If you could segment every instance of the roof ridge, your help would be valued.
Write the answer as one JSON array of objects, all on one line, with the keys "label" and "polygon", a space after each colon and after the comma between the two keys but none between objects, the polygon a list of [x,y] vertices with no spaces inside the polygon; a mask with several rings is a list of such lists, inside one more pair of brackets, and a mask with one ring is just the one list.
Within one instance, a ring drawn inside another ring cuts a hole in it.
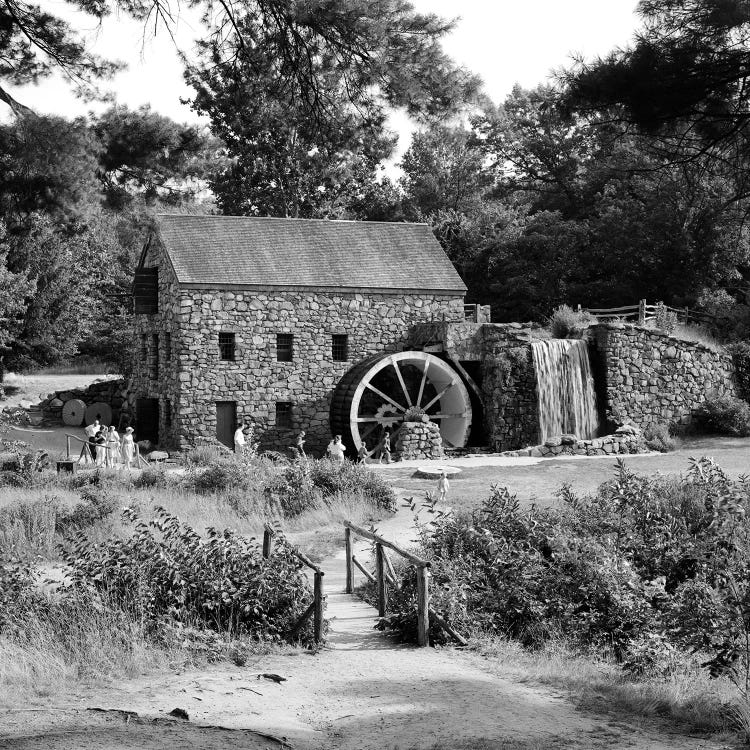
[{"label": "roof ridge", "polygon": [[198,214],[187,214],[158,212],[155,217],[183,218],[218,219],[233,219],[283,221],[290,221],[326,223],[337,223],[357,225],[386,225],[409,226],[429,226],[428,222],[370,221],[354,219],[331,219],[321,218],[254,216],[236,215]]}]

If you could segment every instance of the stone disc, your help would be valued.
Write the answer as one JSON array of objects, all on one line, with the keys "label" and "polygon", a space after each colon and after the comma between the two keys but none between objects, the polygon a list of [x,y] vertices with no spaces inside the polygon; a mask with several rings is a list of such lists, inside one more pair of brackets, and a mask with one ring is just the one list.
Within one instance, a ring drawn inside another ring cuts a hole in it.
[{"label": "stone disc", "polygon": [[427,466],[422,465],[418,467],[415,473],[426,478],[439,478],[443,472],[445,473],[448,478],[455,476],[463,471],[460,468],[443,465]]},{"label": "stone disc", "polygon": [[92,424],[97,417],[101,424],[108,426],[112,423],[112,410],[109,404],[102,402],[95,402],[86,407],[85,414],[85,423],[88,425]]},{"label": "stone disc", "polygon": [[64,424],[71,426],[80,426],[83,424],[86,410],[86,405],[81,399],[70,399],[64,403],[62,411],[62,417]]}]

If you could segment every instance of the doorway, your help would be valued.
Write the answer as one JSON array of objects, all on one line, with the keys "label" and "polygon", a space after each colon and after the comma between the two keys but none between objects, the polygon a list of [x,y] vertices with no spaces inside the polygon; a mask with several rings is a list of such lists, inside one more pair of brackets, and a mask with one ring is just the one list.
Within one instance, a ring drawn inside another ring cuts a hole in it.
[{"label": "doorway", "polygon": [[149,440],[154,444],[158,444],[159,432],[159,400],[152,398],[140,398],[136,400],[136,435],[138,440]]},{"label": "doorway", "polygon": [[234,433],[236,429],[236,402],[231,401],[216,402],[216,438],[223,444],[232,449],[234,445]]}]

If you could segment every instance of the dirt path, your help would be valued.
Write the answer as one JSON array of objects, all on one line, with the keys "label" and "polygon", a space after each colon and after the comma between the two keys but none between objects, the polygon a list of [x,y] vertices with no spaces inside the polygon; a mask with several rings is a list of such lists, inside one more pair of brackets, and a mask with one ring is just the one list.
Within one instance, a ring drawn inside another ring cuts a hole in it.
[{"label": "dirt path", "polygon": [[[417,649],[396,643],[392,637],[372,629],[377,611],[344,592],[344,552],[323,562],[330,623],[328,647],[319,653],[256,657],[243,667],[228,666],[136,679],[103,689],[83,689],[56,700],[0,716],[0,748],[75,750],[119,750],[126,747],[180,749],[290,747],[302,750],[425,750],[439,744],[440,749],[467,748],[508,750],[579,749],[721,750],[717,743],[676,733],[645,723],[624,723],[613,718],[581,714],[567,698],[549,689],[521,684],[475,655],[448,649]],[[380,533],[406,545],[414,533],[412,512],[402,506],[395,516],[379,524]],[[169,712],[179,706],[191,716],[188,723],[168,719]],[[274,673],[287,678],[281,684],[258,678],[258,673]],[[355,552],[361,560],[368,559],[368,545],[356,544]],[[114,713],[90,712],[91,706],[121,710]],[[120,711],[137,712],[138,718]]]}]

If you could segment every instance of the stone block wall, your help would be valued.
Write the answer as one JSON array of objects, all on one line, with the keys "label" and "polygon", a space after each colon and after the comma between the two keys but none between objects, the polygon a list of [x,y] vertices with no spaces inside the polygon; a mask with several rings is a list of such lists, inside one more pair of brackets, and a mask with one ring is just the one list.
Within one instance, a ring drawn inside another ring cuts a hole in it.
[{"label": "stone block wall", "polygon": [[440,432],[440,427],[434,422],[405,422],[398,433],[396,450],[401,460],[438,459],[444,458],[444,454]]},{"label": "stone block wall", "polygon": [[599,392],[604,401],[606,421],[609,427],[630,423],[644,427],[652,423],[686,427],[692,422],[695,411],[711,395],[737,395],[732,359],[729,354],[715,351],[701,344],[683,341],[655,330],[637,326],[600,325],[590,329],[591,344],[594,348],[596,361],[595,378],[599,380]]},{"label": "stone block wall", "polygon": [[[235,402],[238,420],[248,419],[256,425],[262,449],[287,450],[299,430],[306,430],[306,447],[313,452],[324,450],[330,438],[329,413],[331,394],[347,369],[373,354],[403,350],[412,324],[436,320],[463,320],[463,298],[459,295],[370,291],[347,292],[326,290],[180,288],[163,253],[157,245],[149,251],[145,264],[159,266],[159,314],[136,316],[138,357],[130,391],[132,400],[142,397],[160,398],[160,439],[182,449],[216,438],[216,401]],[[293,334],[293,361],[277,361],[276,343],[279,333]],[[235,334],[235,361],[221,360],[218,339],[220,332]],[[348,348],[346,361],[333,361],[332,335],[347,334]],[[276,402],[291,402],[291,428],[276,425]],[[171,427],[165,427],[165,400],[171,403]],[[153,377],[153,356],[159,356],[158,379]],[[159,352],[152,351],[152,335],[159,335]],[[165,333],[171,336],[168,350]]]}]

